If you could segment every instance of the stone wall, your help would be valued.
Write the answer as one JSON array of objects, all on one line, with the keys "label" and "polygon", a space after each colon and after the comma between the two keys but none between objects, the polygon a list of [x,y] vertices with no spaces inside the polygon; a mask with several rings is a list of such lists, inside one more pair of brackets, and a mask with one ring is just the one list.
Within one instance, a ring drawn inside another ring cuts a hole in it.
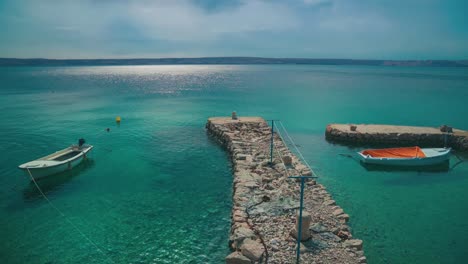
[{"label": "stone wall", "polygon": [[401,126],[371,125],[355,125],[356,131],[347,128],[352,125],[335,124],[331,124],[326,127],[325,136],[328,141],[348,144],[363,145],[382,145],[405,146],[412,146],[416,145],[422,147],[442,147],[446,146],[461,151],[468,151],[468,135],[465,131],[457,130],[453,133],[447,135],[434,128],[411,127]]},{"label": "stone wall", "polygon": [[[311,171],[298,160],[296,156],[292,154],[279,137],[275,134],[274,140],[276,148],[273,157],[273,163],[269,164],[271,128],[262,118],[248,117],[242,117],[235,121],[230,118],[210,118],[206,125],[207,131],[229,152],[233,165],[233,201],[231,229],[229,243],[232,253],[226,257],[226,263],[295,263],[296,250],[295,230],[296,212],[299,205],[299,183],[294,180],[288,179],[288,175],[311,175]],[[301,263],[366,263],[366,258],[362,250],[362,240],[353,239],[348,223],[349,217],[334,201],[323,186],[310,179],[305,187],[304,205],[305,217],[310,217],[311,227],[303,234],[308,234],[301,248]],[[292,164],[287,167],[283,164],[283,159]]]}]

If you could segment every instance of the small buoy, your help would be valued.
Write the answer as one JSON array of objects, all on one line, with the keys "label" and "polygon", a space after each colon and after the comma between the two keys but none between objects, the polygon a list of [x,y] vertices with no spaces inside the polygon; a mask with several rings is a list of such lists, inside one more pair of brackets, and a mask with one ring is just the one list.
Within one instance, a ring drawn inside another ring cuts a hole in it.
[{"label": "small buoy", "polygon": [[119,123],[121,122],[121,117],[119,116],[116,117],[116,122]]}]

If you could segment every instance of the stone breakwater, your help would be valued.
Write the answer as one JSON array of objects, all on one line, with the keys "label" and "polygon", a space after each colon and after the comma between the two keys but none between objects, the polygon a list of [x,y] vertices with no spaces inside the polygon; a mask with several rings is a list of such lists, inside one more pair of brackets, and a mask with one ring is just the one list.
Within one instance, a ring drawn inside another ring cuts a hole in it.
[{"label": "stone breakwater", "polygon": [[457,150],[464,151],[468,151],[468,131],[453,129],[453,133],[447,134],[443,132],[439,128],[425,127],[399,126],[385,125],[369,125],[361,124],[357,125],[341,124],[330,124],[326,127],[325,136],[328,141],[350,144],[373,145],[381,145],[379,144],[404,146],[417,145],[421,147],[444,147],[446,142],[448,147],[451,147]]},{"label": "stone breakwater", "polygon": [[[275,147],[272,164],[269,163],[270,155],[270,149],[271,127],[260,117],[242,117],[237,120],[229,118],[220,117],[218,118],[209,118],[206,127],[208,132],[228,150],[233,164],[233,201],[231,229],[229,243],[232,253],[226,257],[226,263],[295,263],[296,253],[296,217],[299,206],[300,183],[287,176],[311,175],[309,168],[303,165],[296,156],[291,153],[279,136],[275,132],[274,139]],[[366,263],[366,258],[362,249],[362,240],[354,239],[347,224],[349,217],[335,202],[322,185],[310,179],[305,186],[304,201],[304,214],[303,219],[310,225],[308,229],[303,231],[303,240],[301,248],[301,263]]]}]

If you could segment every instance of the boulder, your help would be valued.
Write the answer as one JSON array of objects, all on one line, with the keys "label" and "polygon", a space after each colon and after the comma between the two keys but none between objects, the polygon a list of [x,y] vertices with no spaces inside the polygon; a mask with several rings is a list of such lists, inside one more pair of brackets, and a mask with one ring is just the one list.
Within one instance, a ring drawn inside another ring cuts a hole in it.
[{"label": "boulder", "polygon": [[318,223],[314,224],[311,228],[311,230],[317,233],[326,232],[328,231],[327,227],[320,223]]},{"label": "boulder", "polygon": [[339,217],[337,218],[345,220],[347,222],[349,219],[349,215],[347,214],[342,214],[337,216]]},{"label": "boulder", "polygon": [[343,214],[344,213],[343,209],[339,208],[333,211],[333,215],[337,216]]},{"label": "boulder", "polygon": [[236,247],[242,243],[245,239],[252,239],[256,238],[256,236],[254,232],[250,229],[242,226],[235,229],[234,230],[230,240],[234,242]]},{"label": "boulder", "polygon": [[254,240],[250,239],[245,239],[240,247],[242,254],[248,258],[253,261],[258,261],[262,256],[264,252],[264,248],[262,244]]},{"label": "boulder", "polygon": [[283,156],[282,159],[285,166],[291,166],[292,164],[292,158],[289,156]]},{"label": "boulder", "polygon": [[[310,226],[312,219],[311,215],[307,212],[303,211],[302,216],[302,222],[301,237],[301,241],[307,241],[311,236],[310,230]],[[292,230],[291,233],[292,236],[297,239],[298,237],[299,217],[299,212],[297,212],[296,218],[296,222],[295,229]]]},{"label": "boulder", "polygon": [[363,241],[358,239],[349,239],[351,240],[347,240],[343,243],[345,247],[354,248],[358,250],[360,250],[362,249]]},{"label": "boulder", "polygon": [[237,251],[232,253],[225,258],[226,262],[226,264],[250,264],[252,263],[250,259],[246,257],[239,252],[238,253]]}]

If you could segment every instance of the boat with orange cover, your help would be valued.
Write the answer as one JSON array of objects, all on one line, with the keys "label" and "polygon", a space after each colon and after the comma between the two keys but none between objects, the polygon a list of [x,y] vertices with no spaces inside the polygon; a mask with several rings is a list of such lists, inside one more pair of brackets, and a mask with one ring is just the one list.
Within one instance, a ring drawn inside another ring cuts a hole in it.
[{"label": "boat with orange cover", "polygon": [[450,157],[451,148],[420,148],[416,146],[414,147],[388,148],[382,149],[368,149],[358,152],[358,155],[361,161],[366,164],[388,165],[395,166],[427,166],[439,164],[447,161]]}]

